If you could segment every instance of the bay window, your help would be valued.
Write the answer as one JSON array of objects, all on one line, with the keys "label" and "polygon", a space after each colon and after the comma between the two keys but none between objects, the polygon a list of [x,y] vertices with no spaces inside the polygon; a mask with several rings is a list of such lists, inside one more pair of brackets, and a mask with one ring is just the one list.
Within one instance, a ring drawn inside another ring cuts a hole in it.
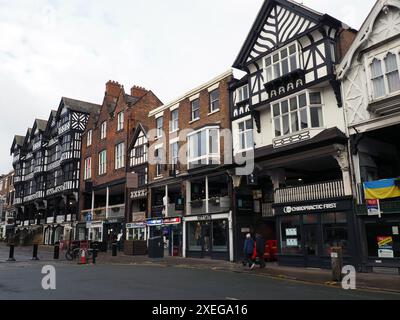
[{"label": "bay window", "polygon": [[252,119],[248,119],[238,124],[239,132],[239,150],[246,150],[251,149],[254,147],[253,134],[253,123]]},{"label": "bay window", "polygon": [[115,146],[115,170],[125,167],[125,144],[123,143],[121,143]]},{"label": "bay window", "polygon": [[323,127],[322,97],[320,92],[315,92],[308,91],[277,102],[271,105],[275,135],[275,137],[283,136],[294,133],[307,128],[318,128]]},{"label": "bay window", "polygon": [[269,82],[278,78],[282,76],[292,72],[300,67],[299,58],[299,49],[297,43],[294,43],[282,49],[278,50],[264,59],[265,78],[265,82]]},{"label": "bay window", "polygon": [[398,91],[400,90],[400,84],[399,65],[400,57],[396,54],[389,52],[383,59],[375,58],[373,59],[370,65],[370,69],[372,85],[373,95],[374,99],[380,98]]},{"label": "bay window", "polygon": [[220,164],[219,139],[219,128],[204,128],[188,135],[188,160],[189,170],[199,165]]}]

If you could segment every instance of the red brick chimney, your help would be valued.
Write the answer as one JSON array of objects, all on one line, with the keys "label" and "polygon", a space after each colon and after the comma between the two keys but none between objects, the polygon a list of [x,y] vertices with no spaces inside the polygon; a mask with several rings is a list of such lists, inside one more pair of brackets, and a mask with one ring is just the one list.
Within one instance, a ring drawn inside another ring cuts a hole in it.
[{"label": "red brick chimney", "polygon": [[105,94],[109,96],[118,97],[119,97],[121,89],[122,89],[122,85],[115,81],[109,80],[106,84],[106,90]]},{"label": "red brick chimney", "polygon": [[147,94],[148,92],[145,88],[138,86],[134,85],[131,89],[131,96],[138,98],[140,98]]}]

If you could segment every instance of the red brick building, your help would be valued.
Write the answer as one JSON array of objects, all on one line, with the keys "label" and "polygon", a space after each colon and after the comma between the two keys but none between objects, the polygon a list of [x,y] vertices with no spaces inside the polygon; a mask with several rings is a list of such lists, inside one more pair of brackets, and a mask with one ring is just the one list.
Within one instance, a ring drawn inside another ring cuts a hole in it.
[{"label": "red brick building", "polygon": [[224,144],[230,142],[229,99],[228,84],[232,79],[232,72],[228,71],[187,93],[177,99],[150,112],[151,125],[148,134],[150,143],[149,156],[149,208],[151,208],[151,218],[147,222],[148,233],[152,236],[163,236],[170,255],[231,259],[232,239],[229,229],[232,223],[231,208],[231,183],[227,170],[230,160],[224,157],[231,156],[231,147],[227,147],[227,155],[224,154]]},{"label": "red brick building", "polygon": [[81,222],[78,231],[80,239],[87,237],[91,240],[103,242],[110,242],[122,229],[122,225],[125,221],[126,182],[127,168],[127,148],[130,138],[139,122],[146,123],[148,113],[162,104],[153,92],[140,87],[134,86],[129,94],[125,93],[124,87],[117,82],[109,81],[106,85],[104,100],[98,113],[90,117],[89,121],[83,136],[81,167],[82,165],[80,198]]}]

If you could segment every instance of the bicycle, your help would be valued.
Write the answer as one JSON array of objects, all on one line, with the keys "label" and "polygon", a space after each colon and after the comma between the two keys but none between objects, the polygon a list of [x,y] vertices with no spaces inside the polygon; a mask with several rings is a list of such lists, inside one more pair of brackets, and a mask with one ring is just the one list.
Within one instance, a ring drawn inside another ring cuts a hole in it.
[{"label": "bicycle", "polygon": [[[78,259],[82,256],[82,251],[84,251],[84,250],[78,247],[74,247],[76,248],[68,248],[66,252],[65,256],[68,261],[72,261]],[[90,259],[92,257],[94,250],[95,249],[88,249],[86,250],[85,251],[86,259]]]}]

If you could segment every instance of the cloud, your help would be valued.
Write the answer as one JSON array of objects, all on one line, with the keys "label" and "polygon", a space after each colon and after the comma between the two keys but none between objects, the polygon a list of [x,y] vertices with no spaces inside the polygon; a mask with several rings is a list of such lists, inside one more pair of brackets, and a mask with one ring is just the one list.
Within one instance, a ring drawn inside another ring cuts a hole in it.
[{"label": "cloud", "polygon": [[[0,172],[11,170],[11,160],[8,153],[14,134],[25,134],[27,127],[32,126],[35,118],[47,119],[50,111],[58,106],[61,97],[65,96],[97,103],[102,101],[105,83],[111,79],[124,84],[127,90],[134,84],[152,89],[165,103],[206,81],[230,67],[239,51],[263,2],[262,0],[149,0],[145,1],[137,0],[114,1],[102,0],[73,0],[65,1],[57,0],[15,1],[0,0],[0,41],[0,89],[0,149],[3,155],[0,159]],[[335,1],[305,0],[304,4],[322,12],[326,12],[357,28],[368,13],[373,4],[372,0]]]}]

